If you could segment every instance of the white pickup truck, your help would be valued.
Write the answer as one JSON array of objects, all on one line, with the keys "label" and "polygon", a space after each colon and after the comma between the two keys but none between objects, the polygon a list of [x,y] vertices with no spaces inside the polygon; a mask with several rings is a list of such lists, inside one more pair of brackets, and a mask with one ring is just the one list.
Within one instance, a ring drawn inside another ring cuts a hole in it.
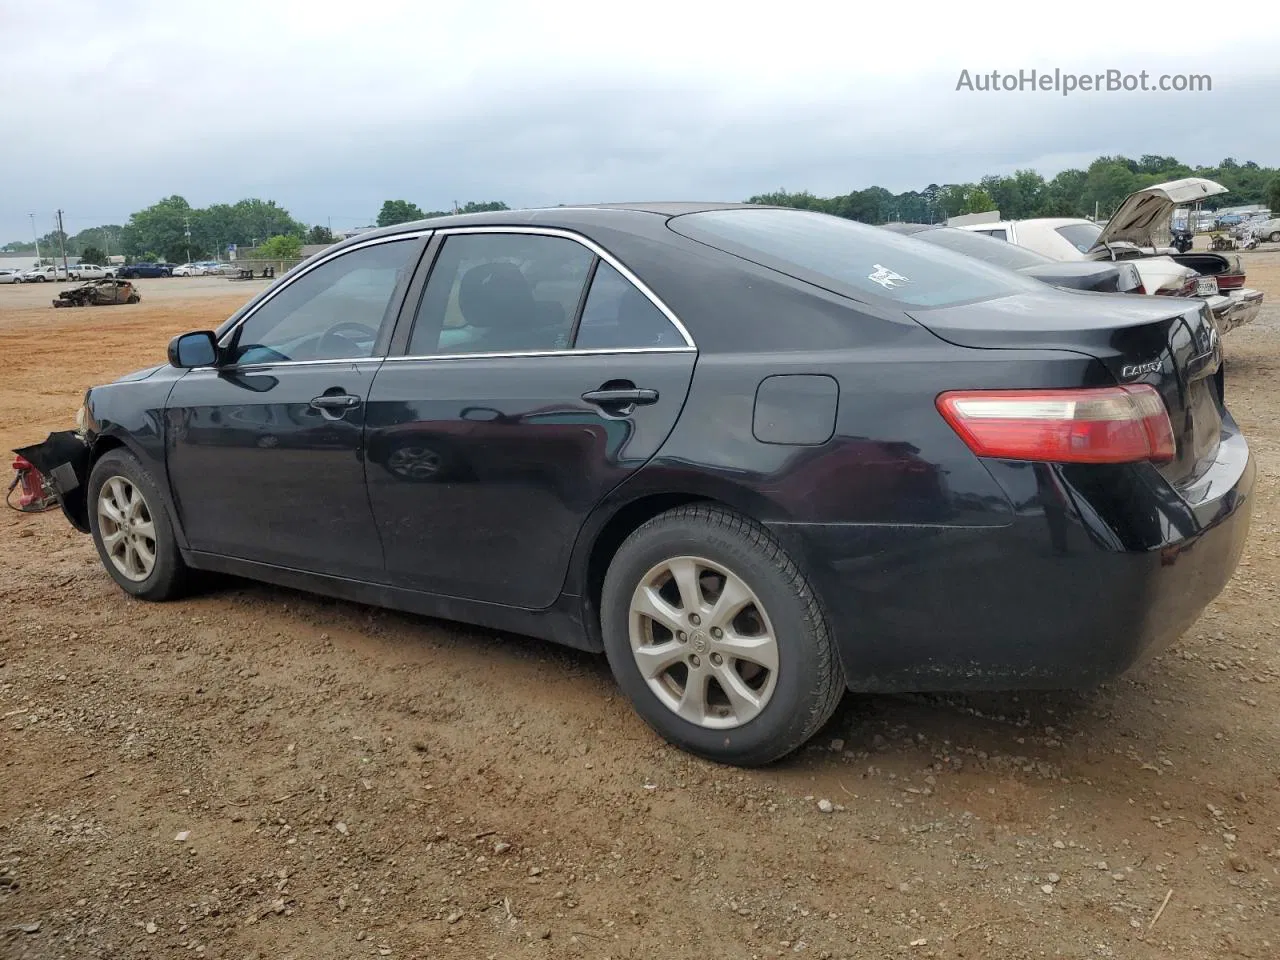
[{"label": "white pickup truck", "polygon": [[71,279],[79,281],[112,278],[116,275],[113,268],[87,263],[80,263],[70,267],[69,274]]}]

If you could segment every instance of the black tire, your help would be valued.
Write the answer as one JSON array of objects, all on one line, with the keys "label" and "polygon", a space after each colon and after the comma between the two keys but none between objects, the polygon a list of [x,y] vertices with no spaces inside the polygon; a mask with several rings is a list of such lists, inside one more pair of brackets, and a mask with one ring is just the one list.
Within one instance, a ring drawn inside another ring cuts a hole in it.
[{"label": "black tire", "polygon": [[[822,608],[808,581],[782,546],[760,525],[725,508],[703,504],[677,508],[655,517],[636,529],[617,550],[606,573],[601,602],[601,626],[606,653],[616,680],[645,721],[666,740],[690,752],[713,761],[740,766],[764,765],[786,755],[807,742],[832,715],[845,689],[844,677]],[[662,702],[645,681],[632,654],[629,627],[632,595],[647,572],[667,559],[693,555],[718,564],[744,582],[764,606],[778,644],[778,669],[772,696],[757,715],[738,727],[713,729],[685,720]]]},{"label": "black tire", "polygon": [[46,282],[47,277],[40,275],[35,278],[36,281],[41,283]]},{"label": "black tire", "polygon": [[1280,231],[1275,231],[1270,234],[1268,238],[1269,242],[1280,243]]},{"label": "black tire", "polygon": [[[141,599],[152,601],[168,600],[181,594],[188,578],[188,570],[181,556],[158,484],[149,472],[131,452],[118,448],[107,452],[94,465],[89,478],[87,493],[87,511],[93,539],[104,567],[120,587],[128,593]],[[146,579],[133,580],[123,574],[110,557],[104,545],[98,510],[99,499],[103,486],[114,477],[124,478],[142,495],[154,529],[154,565]]]}]

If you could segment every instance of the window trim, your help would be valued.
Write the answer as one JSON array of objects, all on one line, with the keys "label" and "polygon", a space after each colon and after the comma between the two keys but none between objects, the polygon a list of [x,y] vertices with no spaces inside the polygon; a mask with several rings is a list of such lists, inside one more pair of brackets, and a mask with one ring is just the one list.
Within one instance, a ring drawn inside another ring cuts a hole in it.
[{"label": "window trim", "polygon": [[[608,263],[660,311],[685,341],[685,346],[619,348],[605,349],[572,347],[559,350],[482,352],[456,354],[402,354],[385,356],[385,362],[516,358],[597,355],[698,352],[696,344],[685,326],[668,306],[624,264],[594,240],[568,229],[553,227],[478,225],[443,228],[433,231],[433,242],[438,238],[442,247],[449,236],[475,234],[510,234],[555,237],[571,240],[584,247],[597,258],[592,267],[579,306],[579,316],[599,261]],[[407,351],[417,320],[418,305],[414,305],[403,349]],[[436,265],[433,261],[419,292],[419,300],[424,292]]]},{"label": "window trim", "polygon": [[[391,242],[412,241],[431,236],[433,230],[420,230],[379,237],[359,242],[325,255],[294,275],[282,278],[280,283],[268,289],[260,300],[255,303],[226,330],[217,340],[219,350],[228,347],[241,327],[275,297],[314,270],[340,257],[356,251]],[[326,359],[320,360],[289,360],[265,361],[246,364],[210,365],[190,369],[195,370],[214,369],[222,371],[249,370],[283,366],[317,365],[338,363],[349,364],[385,360],[384,354],[374,356]],[[392,321],[394,331],[395,317]]]}]

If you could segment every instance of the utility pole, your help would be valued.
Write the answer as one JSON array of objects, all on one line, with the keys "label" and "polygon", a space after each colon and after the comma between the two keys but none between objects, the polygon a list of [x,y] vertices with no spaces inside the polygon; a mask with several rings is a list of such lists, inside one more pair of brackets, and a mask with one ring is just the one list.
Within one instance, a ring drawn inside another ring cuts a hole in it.
[{"label": "utility pole", "polygon": [[57,212],[58,233],[58,237],[64,268],[64,276],[69,274],[69,269],[68,260],[65,247],[65,231],[63,225],[63,212],[60,208]]},{"label": "utility pole", "polygon": [[191,235],[190,224],[190,220],[189,216],[184,216],[184,232],[186,243],[186,262],[190,263],[190,241]]},{"label": "utility pole", "polygon": [[39,242],[34,219],[34,212],[28,214],[31,221],[33,234],[33,238],[35,245],[37,264],[39,264],[40,258]]},{"label": "utility pole", "polygon": [[455,199],[453,202],[453,207],[454,209],[453,211],[456,215],[459,211],[459,207],[458,203]]}]

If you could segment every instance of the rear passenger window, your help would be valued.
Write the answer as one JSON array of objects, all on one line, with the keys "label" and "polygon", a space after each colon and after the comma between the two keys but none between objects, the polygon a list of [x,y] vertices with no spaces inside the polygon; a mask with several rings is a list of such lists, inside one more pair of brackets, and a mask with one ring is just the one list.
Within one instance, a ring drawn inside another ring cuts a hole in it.
[{"label": "rear passenger window", "polygon": [[575,349],[620,349],[685,345],[683,338],[663,313],[637,288],[608,263],[600,261],[586,302],[574,345]]},{"label": "rear passenger window", "polygon": [[416,317],[408,351],[409,355],[542,352],[568,349],[573,323],[594,255],[585,246],[567,238],[539,235],[480,233],[448,236],[432,269]]}]

